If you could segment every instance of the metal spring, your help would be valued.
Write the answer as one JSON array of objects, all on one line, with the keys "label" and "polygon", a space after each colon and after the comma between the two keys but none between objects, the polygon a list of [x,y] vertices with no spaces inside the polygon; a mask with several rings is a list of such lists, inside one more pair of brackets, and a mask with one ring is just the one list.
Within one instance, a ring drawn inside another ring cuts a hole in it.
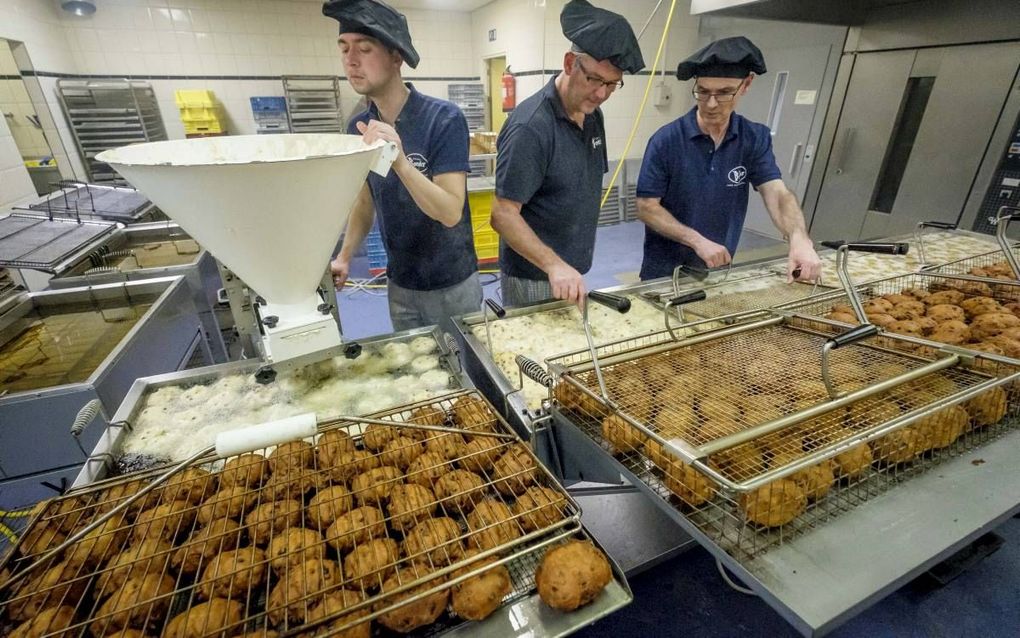
[{"label": "metal spring", "polygon": [[521,371],[524,375],[536,382],[546,387],[552,387],[554,383],[554,379],[552,375],[545,370],[539,363],[523,355],[516,355],[515,360]]},{"label": "metal spring", "polygon": [[120,272],[118,268],[113,266],[96,266],[98,267],[90,268],[82,273],[87,276],[91,275]]},{"label": "metal spring", "polygon": [[70,429],[71,434],[76,437],[80,436],[84,430],[95,418],[100,413],[101,407],[101,402],[97,399],[93,399],[89,401],[80,409],[73,422]]}]

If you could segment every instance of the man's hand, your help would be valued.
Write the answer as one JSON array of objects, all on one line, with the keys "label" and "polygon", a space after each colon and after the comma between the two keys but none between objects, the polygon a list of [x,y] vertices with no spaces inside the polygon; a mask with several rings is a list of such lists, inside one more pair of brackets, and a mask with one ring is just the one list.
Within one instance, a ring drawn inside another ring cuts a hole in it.
[{"label": "man's hand", "polygon": [[347,260],[338,255],[335,259],[330,262],[330,268],[333,276],[333,280],[336,290],[342,290],[349,276],[349,260]]},{"label": "man's hand", "polygon": [[357,121],[356,126],[358,130],[363,136],[363,141],[367,144],[371,144],[378,140],[395,143],[399,151],[395,161],[404,158],[404,152],[401,140],[395,129],[384,122],[377,120],[372,120],[367,123]]},{"label": "man's hand", "polygon": [[582,275],[569,265],[563,263],[552,267],[547,273],[553,296],[558,299],[570,301],[582,307],[587,291]]},{"label": "man's hand", "polygon": [[701,241],[697,242],[692,246],[699,258],[705,263],[708,268],[714,268],[726,265],[730,263],[732,258],[726,247],[702,237]]},{"label": "man's hand", "polygon": [[[787,283],[791,283],[795,280],[813,282],[817,280],[821,273],[821,261],[814,249],[812,243],[809,239],[791,239],[788,260],[787,272],[788,276]],[[795,277],[793,273],[799,269],[799,274]]]}]

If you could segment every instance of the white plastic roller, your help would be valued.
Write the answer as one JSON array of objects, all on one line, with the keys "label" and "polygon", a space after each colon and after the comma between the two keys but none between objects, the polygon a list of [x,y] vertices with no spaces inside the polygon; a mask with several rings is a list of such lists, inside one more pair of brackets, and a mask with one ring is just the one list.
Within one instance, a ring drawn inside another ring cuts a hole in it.
[{"label": "white plastic roller", "polygon": [[221,433],[216,437],[215,446],[216,454],[221,458],[225,458],[314,436],[318,432],[315,413],[306,413],[290,417]]}]

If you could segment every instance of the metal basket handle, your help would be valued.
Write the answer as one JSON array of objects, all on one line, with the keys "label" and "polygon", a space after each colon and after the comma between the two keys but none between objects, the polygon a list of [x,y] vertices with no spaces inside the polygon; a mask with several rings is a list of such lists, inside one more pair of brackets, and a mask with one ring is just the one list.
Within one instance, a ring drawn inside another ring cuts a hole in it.
[{"label": "metal basket handle", "polygon": [[[608,401],[609,397],[598,360],[596,348],[591,331],[589,317],[589,311],[590,303],[586,302],[583,307],[582,321],[593,365],[599,385],[602,398]],[[622,314],[629,311],[631,307],[630,299],[609,293],[596,291],[590,291],[587,295],[587,300],[593,301],[615,310]]]},{"label": "metal basket handle", "polygon": [[1003,206],[999,208],[996,219],[996,238],[1016,279],[1020,279],[1020,264],[1010,245],[1006,234],[1008,227],[1010,221],[1020,218],[1020,207],[1014,206]]},{"label": "metal basket handle", "polygon": [[932,228],[951,231],[957,229],[958,225],[954,223],[937,221],[932,220],[919,222],[915,231],[915,240],[917,245],[919,260],[919,267],[922,268],[926,266],[927,262],[925,254],[923,237],[925,228]]},{"label": "metal basket handle", "polygon": [[904,242],[864,242],[822,241],[822,245],[836,250],[836,267],[838,276],[845,292],[858,320],[862,324],[869,324],[868,320],[859,296],[848,270],[848,253],[852,251],[894,255],[905,255],[909,250],[909,244]]},{"label": "metal basket handle", "polygon": [[666,329],[674,341],[678,341],[679,339],[674,330],[670,320],[670,309],[677,306],[679,319],[683,325],[687,323],[683,308],[685,304],[697,301],[704,301],[707,297],[707,292],[703,289],[698,290],[688,291],[673,297],[664,304],[664,320]]},{"label": "metal basket handle", "polygon": [[506,313],[506,309],[493,299],[487,298],[482,301],[481,310],[485,328],[487,347],[491,356],[494,353],[489,326],[489,310],[493,313],[497,319],[501,319],[505,317]]}]

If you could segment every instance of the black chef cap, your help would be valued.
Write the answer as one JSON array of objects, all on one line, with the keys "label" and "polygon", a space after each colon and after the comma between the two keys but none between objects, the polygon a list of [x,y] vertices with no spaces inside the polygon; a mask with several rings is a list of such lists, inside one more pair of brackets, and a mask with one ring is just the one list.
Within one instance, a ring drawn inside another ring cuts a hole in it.
[{"label": "black chef cap", "polygon": [[577,47],[599,61],[607,60],[619,69],[632,74],[637,73],[645,66],[637,39],[630,25],[623,16],[613,12],[595,7],[585,0],[572,0],[564,6],[560,16],[561,27],[565,36]]},{"label": "black chef cap", "polygon": [[405,16],[383,2],[376,0],[329,0],[323,3],[322,11],[324,15],[334,18],[340,23],[339,33],[358,33],[375,38],[391,49],[395,49],[400,52],[405,62],[413,69],[419,64],[420,57],[413,45]]},{"label": "black chef cap", "polygon": [[739,36],[721,39],[711,43],[698,51],[679,64],[677,70],[677,78],[682,81],[697,77],[712,77],[743,78],[752,73],[761,75],[767,72],[762,52],[747,38]]}]

